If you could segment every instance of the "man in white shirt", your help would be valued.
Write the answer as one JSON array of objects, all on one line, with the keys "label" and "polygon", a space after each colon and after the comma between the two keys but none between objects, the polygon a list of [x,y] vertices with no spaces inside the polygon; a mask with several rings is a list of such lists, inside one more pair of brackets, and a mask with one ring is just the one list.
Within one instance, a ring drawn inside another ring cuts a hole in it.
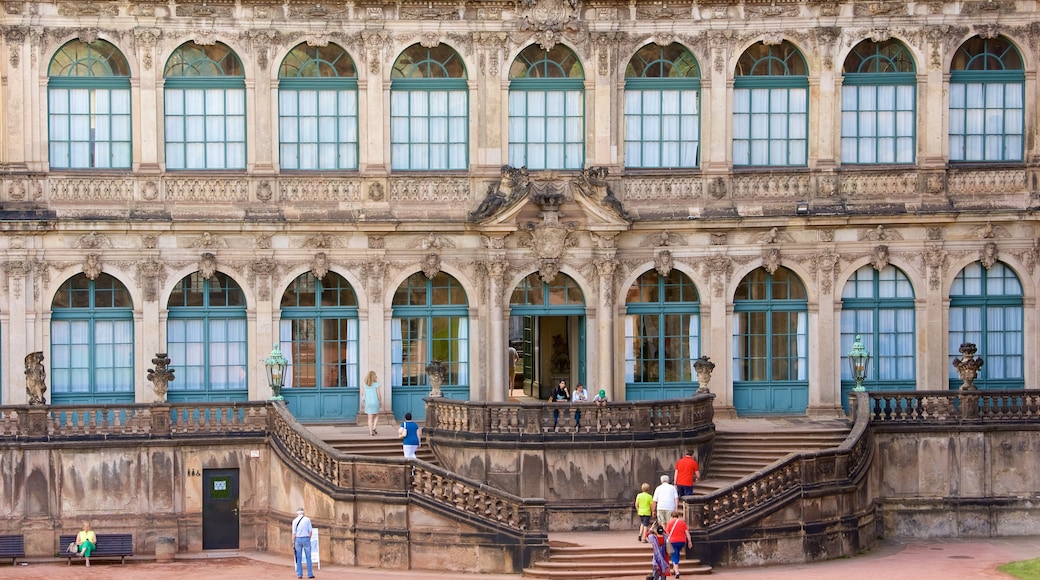
[{"label": "man in white shirt", "polygon": [[663,525],[669,521],[671,513],[677,509],[678,495],[675,486],[670,484],[670,479],[668,475],[662,475],[660,478],[661,483],[654,491],[652,502],[652,512],[657,514],[658,524]]},{"label": "man in white shirt", "polygon": [[297,511],[297,516],[292,525],[292,529],[294,541],[294,552],[295,568],[298,578],[303,578],[302,571],[303,558],[306,558],[308,578],[314,578],[312,567],[311,538],[313,531],[311,520],[305,514],[304,508],[300,507]]}]

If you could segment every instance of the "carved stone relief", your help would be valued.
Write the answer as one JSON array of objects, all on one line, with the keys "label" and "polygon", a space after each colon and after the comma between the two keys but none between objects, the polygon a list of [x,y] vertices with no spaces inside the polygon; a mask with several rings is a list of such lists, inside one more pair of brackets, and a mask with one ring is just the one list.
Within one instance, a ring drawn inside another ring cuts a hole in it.
[{"label": "carved stone relief", "polygon": [[780,266],[782,262],[782,256],[779,248],[772,247],[763,249],[762,256],[762,267],[770,274],[774,274]]},{"label": "carved stone relief", "polygon": [[887,228],[880,223],[877,227],[870,229],[858,232],[858,239],[862,241],[883,241],[902,240],[903,236],[898,231]]},{"label": "carved stone relief", "polygon": [[90,233],[82,235],[77,239],[74,248],[91,249],[108,248],[113,247],[108,237],[95,231],[91,231]]},{"label": "carved stone relief", "polygon": [[316,278],[320,280],[325,278],[329,271],[329,263],[328,258],[325,252],[317,252],[312,259],[311,272],[314,276]]},{"label": "carved stone relief", "polygon": [[980,255],[979,259],[983,266],[988,270],[999,261],[998,249],[995,242],[987,242],[980,252]]},{"label": "carved stone relief", "polygon": [[439,255],[435,253],[425,255],[421,263],[421,269],[426,277],[432,280],[441,270],[441,260]]},{"label": "carved stone relief", "polygon": [[654,262],[655,270],[663,277],[667,277],[673,268],[673,259],[670,251],[666,250],[661,250],[654,255]]},{"label": "carved stone relief", "polygon": [[213,253],[203,253],[198,264],[198,270],[203,279],[208,280],[217,272],[218,268],[216,257]]},{"label": "carved stone relief", "polygon": [[95,253],[91,253],[86,255],[82,270],[82,271],[89,280],[96,280],[101,273],[102,273],[103,267],[101,263],[100,255]]},{"label": "carved stone relief", "polygon": [[152,258],[137,263],[135,269],[135,281],[142,290],[145,301],[154,301],[157,299],[158,287],[166,281],[166,272],[165,265],[156,259]]},{"label": "carved stone relief", "polygon": [[943,275],[948,268],[948,258],[946,253],[939,246],[929,246],[922,255],[922,260],[928,272],[928,276],[929,286],[931,290],[938,290],[941,284]]},{"label": "carved stone relief", "polygon": [[731,275],[733,267],[733,261],[727,256],[723,254],[716,254],[702,261],[705,276],[710,278],[714,297],[721,298],[724,292],[726,283]]},{"label": "carved stone relief", "polygon": [[214,236],[210,232],[205,232],[199,237],[194,239],[189,242],[189,247],[194,248],[210,249],[219,248],[227,248],[227,242],[222,237]]},{"label": "carved stone relief", "polygon": [[887,245],[877,245],[872,251],[871,257],[870,261],[875,270],[880,271],[889,265],[889,249]]}]

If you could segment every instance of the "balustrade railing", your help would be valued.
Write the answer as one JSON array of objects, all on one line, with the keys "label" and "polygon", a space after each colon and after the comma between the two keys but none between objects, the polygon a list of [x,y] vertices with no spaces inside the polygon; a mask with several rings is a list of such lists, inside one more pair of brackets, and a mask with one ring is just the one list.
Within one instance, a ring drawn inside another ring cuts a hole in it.
[{"label": "balustrade railing", "polygon": [[563,433],[625,434],[653,432],[693,430],[710,427],[713,421],[713,394],[708,393],[682,399],[647,401],[612,402],[599,406],[592,403],[508,402],[497,403],[433,398],[427,400],[427,413],[425,429],[479,435],[494,433],[527,435],[532,434]]},{"label": "balustrade railing", "polygon": [[868,401],[870,421],[878,425],[901,424],[915,424],[1000,423],[1034,423],[1040,420],[1040,391],[1024,390],[957,390],[953,391],[902,391],[870,392]]}]

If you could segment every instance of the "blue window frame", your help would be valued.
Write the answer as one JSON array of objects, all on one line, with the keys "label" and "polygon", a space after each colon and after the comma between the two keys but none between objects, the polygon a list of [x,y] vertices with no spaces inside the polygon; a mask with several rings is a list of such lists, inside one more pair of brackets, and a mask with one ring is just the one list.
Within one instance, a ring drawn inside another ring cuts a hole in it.
[{"label": "blue window frame", "polygon": [[102,273],[93,281],[83,274],[77,274],[62,284],[52,301],[51,340],[51,374],[52,404],[67,404],[134,403],[134,333],[132,300],[125,286],[112,276]]},{"label": "blue window frame", "polygon": [[217,272],[207,279],[198,271],[180,280],[168,300],[167,344],[171,361],[177,372],[177,379],[169,385],[168,399],[175,402],[192,401],[243,401],[248,399],[247,327],[245,296],[239,285],[223,272]]},{"label": "blue window frame", "polygon": [[794,273],[784,268],[778,268],[772,275],[760,267],[747,275],[738,286],[734,298],[735,331],[733,349],[734,405],[739,413],[755,413],[804,412],[808,403],[808,305],[804,286]]},{"label": "blue window frame", "polygon": [[584,165],[584,76],[580,61],[570,49],[559,44],[547,51],[535,44],[523,49],[510,67],[508,156],[510,165],[537,170],[548,169],[581,169]]},{"label": "blue window frame", "polygon": [[466,70],[462,59],[454,49],[442,44],[429,49],[416,44],[402,52],[391,71],[391,161],[393,170],[465,170],[468,166],[468,90]]},{"label": "blue window frame", "polygon": [[282,170],[357,170],[359,165],[358,106],[357,74],[354,62],[342,47],[332,43],[325,46],[310,46],[303,42],[291,50],[282,61],[279,71],[279,164]]},{"label": "blue window frame", "polygon": [[760,42],[748,48],[738,61],[734,78],[733,163],[737,166],[803,166],[807,164],[808,150],[808,85],[807,66],[800,52],[787,40],[777,45],[766,45]]},{"label": "blue window frame", "polygon": [[420,272],[408,277],[396,291],[392,304],[391,334],[392,406],[396,417],[410,411],[415,419],[425,418],[425,406],[422,400],[430,391],[426,365],[435,360],[446,364],[447,372],[441,387],[445,397],[464,400],[469,399],[469,382],[468,303],[465,291],[455,278],[441,271],[431,279]]},{"label": "blue window frame", "polygon": [[856,336],[860,335],[871,358],[864,386],[871,390],[916,390],[916,351],[914,291],[908,277],[900,270],[889,264],[879,271],[868,265],[857,270],[846,284],[842,294],[840,354],[842,358],[841,371],[841,389],[843,405],[847,405],[848,394],[855,386],[846,356],[851,350]]},{"label": "blue window frame", "polygon": [[666,46],[647,45],[638,50],[630,61],[625,73],[625,166],[635,168],[690,168],[698,166],[700,120],[699,115],[700,71],[697,61],[686,47],[675,43]]},{"label": "blue window frame", "polygon": [[655,271],[649,271],[641,275],[629,288],[626,299],[626,315],[624,319],[626,400],[636,400],[674,398],[691,395],[698,387],[692,363],[699,357],[700,309],[698,294],[692,281],[682,272],[672,269],[666,277]]},{"label": "blue window frame", "polygon": [[103,40],[88,43],[74,39],[59,48],[52,58],[48,70],[48,102],[49,164],[52,169],[129,169],[132,163],[131,105],[129,67],[125,58],[115,46]]},{"label": "blue window frame", "polygon": [[995,162],[1022,161],[1024,153],[1024,88],[1025,76],[1022,58],[1015,46],[1005,37],[989,39],[973,37],[960,46],[954,56],[951,66],[949,94],[949,158],[951,162]]},{"label": "blue window frame", "polygon": [[245,84],[242,63],[232,50],[224,44],[200,45],[189,41],[174,51],[165,67],[165,168],[172,170],[201,170],[246,169],[246,153]]},{"label": "blue window frame", "polygon": [[[977,354],[985,361],[974,384],[981,389],[1024,389],[1024,313],[1022,284],[1016,274],[1003,263],[996,262],[988,270],[978,261],[965,267],[956,277],[951,288],[949,318],[949,356],[959,358],[959,348],[962,343],[974,343],[978,348]],[[950,387],[954,389],[960,388],[961,382],[955,368],[950,364]]]},{"label": "blue window frame", "polygon": [[843,72],[841,141],[842,164],[909,164],[915,161],[916,109],[916,81],[915,66],[911,55],[903,44],[894,40],[879,42],[864,40],[855,46],[846,59]]}]

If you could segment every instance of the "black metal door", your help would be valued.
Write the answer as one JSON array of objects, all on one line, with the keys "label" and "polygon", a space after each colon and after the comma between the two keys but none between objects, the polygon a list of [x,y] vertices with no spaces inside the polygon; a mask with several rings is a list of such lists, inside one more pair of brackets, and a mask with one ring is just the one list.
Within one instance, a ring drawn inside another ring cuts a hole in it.
[{"label": "black metal door", "polygon": [[239,549],[239,469],[203,469],[203,477],[202,546],[204,550],[213,549]]}]

